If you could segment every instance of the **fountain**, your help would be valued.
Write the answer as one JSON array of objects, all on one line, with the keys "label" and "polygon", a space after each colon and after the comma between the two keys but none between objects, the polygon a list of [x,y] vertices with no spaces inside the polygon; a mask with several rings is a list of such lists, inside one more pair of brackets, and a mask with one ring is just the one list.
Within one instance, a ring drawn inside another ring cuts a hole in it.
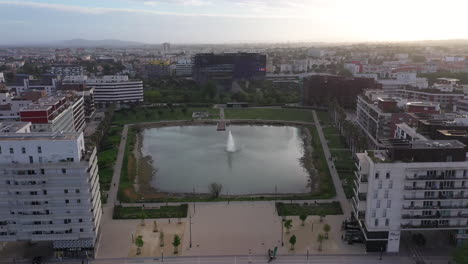
[{"label": "fountain", "polygon": [[227,143],[226,150],[227,152],[231,152],[231,153],[236,151],[236,147],[234,139],[230,130],[229,133]]}]

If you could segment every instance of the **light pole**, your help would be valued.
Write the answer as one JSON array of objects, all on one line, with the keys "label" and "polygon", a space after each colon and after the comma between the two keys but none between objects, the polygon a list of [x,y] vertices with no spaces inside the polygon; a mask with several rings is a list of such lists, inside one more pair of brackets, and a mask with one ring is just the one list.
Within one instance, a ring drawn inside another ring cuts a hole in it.
[{"label": "light pole", "polygon": [[283,248],[284,244],[283,235],[284,233],[283,229],[284,227],[284,215],[281,220],[281,244]]},{"label": "light pole", "polygon": [[194,201],[193,199],[193,203],[194,215],[195,213],[195,188],[193,185],[193,197]]},{"label": "light pole", "polygon": [[190,240],[189,247],[192,248],[192,225],[191,218],[192,220],[191,215],[189,212],[189,226]]},{"label": "light pole", "polygon": [[381,247],[380,250],[380,255],[379,260],[383,260],[382,259],[384,249],[382,245]]}]

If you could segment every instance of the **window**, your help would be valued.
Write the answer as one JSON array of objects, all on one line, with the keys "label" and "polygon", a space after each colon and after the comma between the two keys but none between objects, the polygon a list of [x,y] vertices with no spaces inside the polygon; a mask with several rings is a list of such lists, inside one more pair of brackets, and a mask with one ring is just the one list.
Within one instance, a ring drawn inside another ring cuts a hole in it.
[{"label": "window", "polygon": [[382,215],[384,217],[388,216],[387,215],[387,211],[388,210],[384,209]]},{"label": "window", "polygon": [[390,177],[390,172],[387,172],[386,175],[386,179],[389,179]]},{"label": "window", "polygon": [[43,190],[43,194],[46,195],[47,195],[47,190]]},{"label": "window", "polygon": [[67,194],[68,193],[68,189],[64,189],[64,193]]},{"label": "window", "polygon": [[393,182],[391,179],[389,182],[389,189],[392,189],[393,187]]},{"label": "window", "polygon": [[2,152],[2,150],[0,146],[0,155]]},{"label": "window", "polygon": [[372,217],[376,217],[376,211],[374,208],[372,211]]},{"label": "window", "polygon": [[14,154],[14,152],[13,148],[9,148],[10,154]]},{"label": "window", "polygon": [[83,232],[85,230],[82,228],[80,228],[80,232]]},{"label": "window", "polygon": [[62,173],[65,174],[66,173],[66,169],[64,168],[62,168]]},{"label": "window", "polygon": [[25,154],[26,152],[26,151],[25,147],[22,147],[22,153]]},{"label": "window", "polygon": [[41,146],[38,146],[37,148],[37,152],[40,153],[42,153],[42,149]]},{"label": "window", "polygon": [[77,189],[76,188],[75,193],[80,193],[80,191],[81,190]]},{"label": "window", "polygon": [[33,163],[33,157],[31,156],[29,156],[29,162],[32,163]]},{"label": "window", "polygon": [[391,208],[391,200],[387,200],[387,208]]},{"label": "window", "polygon": [[45,174],[45,170],[44,169],[40,169],[41,174]]},{"label": "window", "polygon": [[373,194],[373,198],[376,199],[377,199],[378,195],[378,191],[375,191]]},{"label": "window", "polygon": [[378,179],[379,177],[379,173],[377,171],[375,174],[375,178]]},{"label": "window", "polygon": [[68,198],[67,200],[66,198],[65,203],[68,204],[69,202]]},{"label": "window", "polygon": [[379,200],[377,200],[376,207],[379,208],[380,208],[381,201]]},{"label": "window", "polygon": [[387,190],[385,190],[384,197],[385,198],[387,199],[389,196],[389,191]]},{"label": "window", "polygon": [[79,222],[82,223],[83,221],[83,219],[79,219]]},{"label": "window", "polygon": [[389,226],[389,219],[385,219],[385,226]]},{"label": "window", "polygon": [[375,219],[375,226],[378,226],[379,224],[379,219]]},{"label": "window", "polygon": [[77,199],[77,203],[81,203],[81,199]]}]

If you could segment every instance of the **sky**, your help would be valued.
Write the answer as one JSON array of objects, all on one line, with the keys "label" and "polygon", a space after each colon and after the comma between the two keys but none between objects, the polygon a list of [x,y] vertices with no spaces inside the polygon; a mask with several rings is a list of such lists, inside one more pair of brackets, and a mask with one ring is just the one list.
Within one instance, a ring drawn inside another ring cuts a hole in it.
[{"label": "sky", "polygon": [[181,43],[296,42],[302,41],[322,42],[398,41],[448,39],[468,39],[468,24],[466,20],[467,0],[285,0],[26,0],[0,0],[0,45],[13,44],[48,43],[78,38],[95,40],[106,39],[116,39],[156,44],[164,42]]}]

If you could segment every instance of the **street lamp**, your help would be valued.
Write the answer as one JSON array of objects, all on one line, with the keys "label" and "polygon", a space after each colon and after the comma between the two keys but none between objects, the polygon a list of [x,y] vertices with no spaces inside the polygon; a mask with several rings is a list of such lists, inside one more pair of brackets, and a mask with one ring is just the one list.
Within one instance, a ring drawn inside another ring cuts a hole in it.
[{"label": "street lamp", "polygon": [[190,235],[190,240],[189,247],[192,248],[192,225],[191,218],[192,220],[191,215],[189,212],[189,225],[190,229],[189,227],[190,233],[189,231]]},{"label": "street lamp", "polygon": [[380,251],[380,255],[379,260],[382,260],[383,252],[384,252],[384,248],[385,247],[381,246]]},{"label": "street lamp", "polygon": [[284,227],[284,216],[282,216],[281,223],[281,244],[283,248],[284,244],[283,235],[284,233],[283,229]]}]

